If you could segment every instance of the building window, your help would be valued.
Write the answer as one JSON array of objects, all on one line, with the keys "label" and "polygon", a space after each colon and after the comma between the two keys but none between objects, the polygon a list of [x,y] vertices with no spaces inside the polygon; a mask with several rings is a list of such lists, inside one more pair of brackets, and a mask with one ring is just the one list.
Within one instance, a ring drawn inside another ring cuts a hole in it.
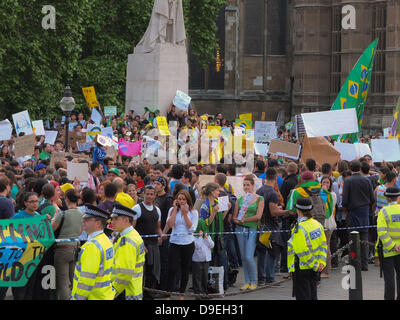
[{"label": "building window", "polygon": [[331,73],[331,93],[339,93],[341,86],[341,27],[342,15],[340,6],[334,6],[332,12],[332,50]]},{"label": "building window", "polygon": [[205,69],[201,68],[196,55],[193,54],[191,46],[189,49],[189,90],[224,90],[224,82],[225,78],[224,74],[225,44],[225,8],[221,9],[221,10],[216,23],[218,28],[216,34],[218,41],[219,48],[215,53],[215,60]]},{"label": "building window", "polygon": [[286,19],[287,7],[286,0],[269,0],[267,3],[267,19],[268,41],[268,54],[273,55],[286,55]]},{"label": "building window", "polygon": [[245,15],[244,38],[244,55],[264,55],[264,35],[265,13],[265,8],[264,6],[265,0],[244,0],[245,8]]},{"label": "building window", "polygon": [[372,37],[372,41],[379,37],[377,48],[375,57],[374,66],[372,74],[371,87],[371,93],[385,93],[385,82],[386,60],[386,56],[385,52],[386,48],[386,36],[387,14],[387,10],[386,3],[381,3],[379,4],[375,4],[373,11],[372,21],[373,27]]}]

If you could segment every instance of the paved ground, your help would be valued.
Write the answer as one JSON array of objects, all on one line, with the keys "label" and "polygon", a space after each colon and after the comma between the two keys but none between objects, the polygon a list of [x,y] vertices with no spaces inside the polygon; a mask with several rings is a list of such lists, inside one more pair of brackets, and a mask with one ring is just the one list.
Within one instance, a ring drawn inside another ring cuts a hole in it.
[{"label": "paved ground", "polygon": [[[292,280],[287,280],[280,285],[283,287],[271,287],[254,291],[252,292],[242,293],[217,299],[215,300],[295,300],[292,296]],[[327,279],[322,279],[321,283],[318,289],[318,296],[319,300],[349,300],[349,294],[348,290],[344,290],[341,285],[342,280],[344,276],[341,272],[341,267],[345,264],[341,264],[341,266],[337,269],[332,270],[331,278]],[[379,268],[373,265],[369,265],[369,271],[362,271],[363,300],[383,300],[384,292],[384,279],[379,277]],[[240,288],[244,283],[243,270],[241,267],[235,286],[228,289],[227,294],[234,293],[239,293]],[[11,290],[9,289],[7,295],[6,300],[13,300]],[[283,276],[277,275],[275,280],[278,281],[284,280]],[[187,297],[186,300],[192,300],[192,297]],[[191,280],[188,285],[188,289],[191,285]],[[177,299],[177,297],[173,296],[173,300]]]},{"label": "paved ground", "polygon": [[[273,287],[267,288],[253,292],[223,298],[222,300],[295,300],[292,296],[292,280],[288,280],[281,284],[282,287]],[[333,270],[330,278],[321,280],[321,283],[318,289],[318,300],[349,300],[349,294],[348,290],[344,290],[341,285],[342,280],[345,275],[341,273],[341,268]],[[369,265],[369,271],[362,271],[363,300],[383,300],[384,286],[383,278],[379,278],[379,267],[375,267],[374,265]],[[243,282],[243,272],[239,273],[238,281],[234,288],[229,288],[227,293],[240,291],[239,289]],[[284,280],[282,276],[276,276],[276,281]]]}]

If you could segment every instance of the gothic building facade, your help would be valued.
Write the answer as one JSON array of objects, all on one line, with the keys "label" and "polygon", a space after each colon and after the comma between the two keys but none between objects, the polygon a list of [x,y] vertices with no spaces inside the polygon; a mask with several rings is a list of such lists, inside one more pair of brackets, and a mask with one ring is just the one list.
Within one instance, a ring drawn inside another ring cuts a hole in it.
[{"label": "gothic building facade", "polygon": [[[363,122],[363,133],[371,133],[391,125],[394,110],[397,100],[400,96],[400,0],[227,0],[227,5],[221,12],[217,22],[218,27],[219,49],[216,55],[216,61],[205,70],[201,69],[193,54],[189,54],[190,73],[189,88],[196,108],[202,113],[214,114],[220,111],[232,120],[241,113],[252,112],[254,120],[261,120],[263,112],[266,120],[277,120],[288,121],[297,114],[308,112],[329,110],[347,76],[363,52],[372,41],[378,37],[379,41],[368,99],[366,104]],[[342,28],[342,7],[349,4],[355,8],[356,28],[346,30]]]}]

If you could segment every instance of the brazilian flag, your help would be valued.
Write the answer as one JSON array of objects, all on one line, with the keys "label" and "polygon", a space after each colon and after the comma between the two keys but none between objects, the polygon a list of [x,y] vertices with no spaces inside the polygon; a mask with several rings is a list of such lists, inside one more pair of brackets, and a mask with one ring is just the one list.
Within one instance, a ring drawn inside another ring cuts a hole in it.
[{"label": "brazilian flag", "polygon": [[359,59],[354,67],[351,71],[339,93],[330,110],[337,110],[351,108],[356,108],[359,131],[358,133],[346,134],[332,137],[343,142],[346,139],[350,139],[350,142],[353,143],[359,140],[359,133],[361,129],[364,109],[367,98],[373,68],[377,45],[379,39],[377,38],[374,42],[370,44]]}]

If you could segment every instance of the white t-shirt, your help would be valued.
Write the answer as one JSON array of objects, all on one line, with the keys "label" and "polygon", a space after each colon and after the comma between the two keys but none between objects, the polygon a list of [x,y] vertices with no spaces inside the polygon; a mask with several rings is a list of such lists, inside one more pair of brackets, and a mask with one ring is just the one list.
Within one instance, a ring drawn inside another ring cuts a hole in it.
[{"label": "white t-shirt", "polygon": [[[132,208],[132,210],[136,212],[136,215],[134,216],[134,220],[138,220],[141,216],[141,207],[139,203]],[[151,206],[149,206],[142,202],[143,206],[149,211],[153,211],[154,207],[153,205]],[[159,217],[158,220],[159,221],[161,221],[161,213],[160,209],[156,206],[155,207]]]}]

